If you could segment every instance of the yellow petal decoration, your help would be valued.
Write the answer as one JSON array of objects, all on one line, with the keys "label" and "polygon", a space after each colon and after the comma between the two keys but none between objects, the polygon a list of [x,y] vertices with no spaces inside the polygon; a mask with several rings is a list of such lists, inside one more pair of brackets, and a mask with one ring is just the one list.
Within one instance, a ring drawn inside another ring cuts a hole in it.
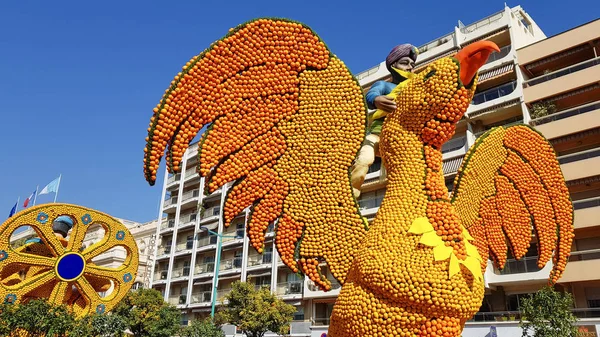
[{"label": "yellow petal decoration", "polygon": [[449,278],[451,278],[460,271],[459,262],[459,261],[455,254],[451,254],[450,258],[449,271]]},{"label": "yellow petal decoration", "polygon": [[440,261],[449,260],[449,279],[460,272],[460,265],[464,265],[478,281],[483,281],[483,276],[481,266],[482,259],[476,247],[469,242],[475,239],[464,228],[463,233],[467,256],[465,260],[461,260],[455,255],[452,247],[446,246],[440,236],[438,236],[433,226],[425,216],[414,219],[407,233],[422,235],[419,243],[433,248],[433,252],[435,261]]},{"label": "yellow petal decoration", "polygon": [[439,245],[435,247],[434,247],[433,251],[434,253],[434,257],[435,261],[441,261],[445,260],[449,258],[453,251],[453,248],[448,246],[443,245]]},{"label": "yellow petal decoration", "polygon": [[434,231],[434,229],[432,225],[426,217],[419,217],[414,220],[409,229],[408,232],[414,234],[422,234],[427,232]]}]

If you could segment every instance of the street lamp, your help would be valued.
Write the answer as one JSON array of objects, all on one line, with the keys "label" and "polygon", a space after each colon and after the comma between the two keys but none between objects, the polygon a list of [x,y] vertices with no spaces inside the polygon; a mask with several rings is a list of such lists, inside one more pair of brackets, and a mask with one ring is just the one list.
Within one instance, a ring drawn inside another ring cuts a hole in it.
[{"label": "street lamp", "polygon": [[211,230],[204,226],[200,226],[200,230],[206,230],[210,234],[217,236],[217,249],[215,261],[215,268],[213,282],[211,301],[211,317],[214,319],[216,301],[218,280],[218,275],[220,268],[220,263],[222,240],[223,237],[230,237],[234,238],[237,236],[230,235],[226,235],[220,234]]}]

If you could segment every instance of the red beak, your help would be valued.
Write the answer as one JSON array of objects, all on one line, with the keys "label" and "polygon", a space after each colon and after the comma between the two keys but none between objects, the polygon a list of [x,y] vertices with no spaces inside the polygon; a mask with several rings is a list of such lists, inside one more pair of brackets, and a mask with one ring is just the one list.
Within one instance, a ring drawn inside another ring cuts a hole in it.
[{"label": "red beak", "polygon": [[472,81],[480,67],[485,64],[492,51],[500,52],[499,47],[494,43],[490,41],[477,41],[465,47],[458,52],[455,57],[460,62],[460,78],[464,86],[467,85]]}]

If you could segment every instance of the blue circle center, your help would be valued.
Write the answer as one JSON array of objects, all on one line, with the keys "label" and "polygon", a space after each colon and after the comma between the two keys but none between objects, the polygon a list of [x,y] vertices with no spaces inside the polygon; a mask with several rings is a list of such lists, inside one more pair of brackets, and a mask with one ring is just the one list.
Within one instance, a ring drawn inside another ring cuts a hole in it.
[{"label": "blue circle center", "polygon": [[59,261],[57,267],[57,272],[59,276],[63,279],[68,281],[73,280],[77,278],[82,274],[84,267],[84,262],[83,258],[79,255],[75,253],[69,253],[62,256]]}]

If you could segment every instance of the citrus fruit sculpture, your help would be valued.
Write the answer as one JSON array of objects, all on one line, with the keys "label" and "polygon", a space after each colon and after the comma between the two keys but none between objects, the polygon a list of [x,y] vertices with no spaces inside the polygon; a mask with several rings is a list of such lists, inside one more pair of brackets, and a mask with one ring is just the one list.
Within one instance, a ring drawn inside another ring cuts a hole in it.
[{"label": "citrus fruit sculpture", "polygon": [[[119,221],[103,213],[80,206],[68,204],[52,203],[37,206],[21,211],[0,225],[0,301],[7,303],[24,303],[35,298],[43,298],[56,305],[66,305],[79,317],[93,313],[102,314],[109,311],[124,297],[131,287],[136,276],[138,264],[138,251],[136,243],[128,229]],[[123,264],[119,267],[114,268],[98,266],[95,261],[103,255],[114,253],[116,247],[121,247],[126,253]],[[9,239],[17,229],[24,226],[30,226],[38,236],[21,246],[14,248]],[[84,247],[83,243],[89,228],[93,226],[103,227],[105,235],[89,247]],[[58,221],[67,222],[70,230],[66,238],[56,234],[53,225]]]},{"label": "citrus fruit sculpture", "polygon": [[566,185],[552,147],[544,137],[526,125],[494,128],[481,136],[467,154],[455,181],[455,193],[449,198],[442,170],[442,144],[452,137],[475,92],[478,70],[498,47],[489,41],[474,42],[453,55],[436,61],[411,79],[396,97],[397,109],[386,117],[381,135],[380,152],[388,172],[387,192],[370,227],[361,216],[350,185],[349,170],[363,140],[367,113],[361,88],[342,61],[336,57],[307,25],[283,19],[257,19],[239,26],[186,64],[170,85],[151,117],[144,160],[144,173],[149,184],[154,185],[159,162],[166,151],[168,171],[177,173],[185,150],[201,128],[208,126],[200,142],[198,171],[205,177],[209,192],[228,182],[236,182],[227,195],[223,212],[225,226],[247,206],[252,210],[247,230],[251,244],[261,253],[267,226],[277,220],[275,245],[284,263],[294,271],[300,271],[325,290],[331,289],[331,282],[321,274],[322,261],[327,263],[334,277],[343,285],[333,310],[328,335],[334,337],[365,336],[459,336],[466,322],[479,310],[484,294],[483,274],[489,257],[502,268],[508,249],[519,259],[530,246],[532,227],[539,240],[539,266],[543,266],[553,257],[552,283],[558,280],[565,268],[573,238],[573,211]]}]

